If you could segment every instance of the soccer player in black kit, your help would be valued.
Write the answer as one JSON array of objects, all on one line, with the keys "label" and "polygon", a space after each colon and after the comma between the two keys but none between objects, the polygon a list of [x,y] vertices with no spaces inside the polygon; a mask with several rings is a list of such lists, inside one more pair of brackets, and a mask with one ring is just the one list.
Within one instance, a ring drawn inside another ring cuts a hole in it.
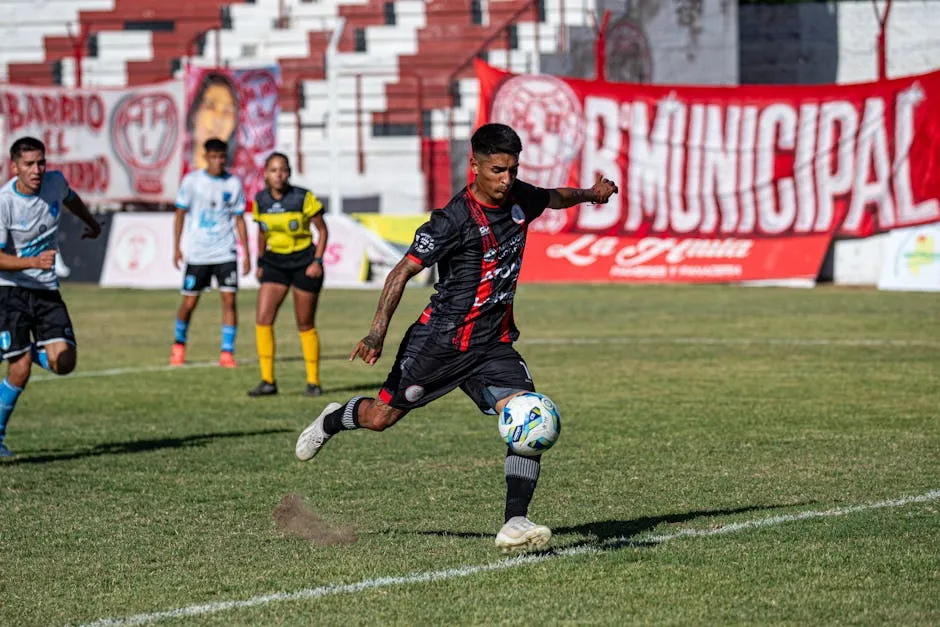
[{"label": "soccer player in black kit", "polygon": [[[393,425],[411,410],[427,404],[459,387],[487,414],[498,414],[513,396],[536,389],[524,360],[512,345],[519,335],[513,319],[513,303],[529,224],[547,209],[564,209],[583,202],[606,203],[618,189],[614,183],[600,176],[591,189],[542,189],[516,179],[522,144],[516,132],[505,124],[482,125],[471,138],[471,167],[475,180],[417,230],[409,251],[387,277],[369,333],[349,356],[373,365],[381,356],[388,326],[408,281],[425,268],[438,264],[439,279],[429,304],[408,330],[378,398],[355,397],[343,404],[331,403],[299,437],[294,451],[300,460],[310,460],[331,437],[342,431],[362,428],[381,431]],[[508,450],[505,462],[506,494],[505,523],[496,538],[496,545],[504,551],[538,550],[546,547],[552,534],[549,528],[532,522],[526,517],[540,471],[540,457],[521,456]]]}]

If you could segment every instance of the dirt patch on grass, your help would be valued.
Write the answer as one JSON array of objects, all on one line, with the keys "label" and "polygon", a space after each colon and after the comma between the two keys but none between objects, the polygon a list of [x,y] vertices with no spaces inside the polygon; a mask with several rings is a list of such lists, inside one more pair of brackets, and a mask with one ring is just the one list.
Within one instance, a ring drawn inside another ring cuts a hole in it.
[{"label": "dirt patch on grass", "polygon": [[308,506],[300,495],[296,493],[292,493],[283,496],[282,500],[272,513],[278,530],[289,536],[300,538],[321,546],[325,546],[354,543],[358,538],[356,531],[353,527],[338,526],[330,524]]}]

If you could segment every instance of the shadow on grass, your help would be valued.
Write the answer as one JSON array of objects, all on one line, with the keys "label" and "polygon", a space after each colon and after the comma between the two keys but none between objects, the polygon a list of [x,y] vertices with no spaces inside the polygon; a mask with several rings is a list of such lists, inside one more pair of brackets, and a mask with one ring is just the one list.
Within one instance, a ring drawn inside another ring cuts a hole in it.
[{"label": "shadow on grass", "polygon": [[200,447],[218,440],[262,436],[285,433],[292,433],[296,430],[283,428],[248,431],[202,434],[176,438],[169,437],[165,438],[121,442],[103,443],[82,451],[60,452],[29,456],[20,455],[4,464],[38,464],[79,459],[109,455],[121,455],[147,452],[164,449]]},{"label": "shadow on grass", "polygon": [[[553,528],[552,532],[555,537],[568,534],[587,536],[587,538],[562,545],[540,552],[540,554],[553,554],[581,547],[588,547],[598,550],[612,550],[630,546],[636,548],[656,546],[662,542],[656,538],[644,539],[635,537],[652,531],[662,525],[686,523],[695,520],[753,512],[769,511],[809,504],[811,503],[793,503],[784,505],[748,506],[726,509],[702,510],[626,520],[607,520]],[[436,535],[444,537],[473,538],[493,539],[496,533],[459,532],[431,530],[415,532],[419,535]],[[669,530],[662,530],[663,535],[669,535]]]}]

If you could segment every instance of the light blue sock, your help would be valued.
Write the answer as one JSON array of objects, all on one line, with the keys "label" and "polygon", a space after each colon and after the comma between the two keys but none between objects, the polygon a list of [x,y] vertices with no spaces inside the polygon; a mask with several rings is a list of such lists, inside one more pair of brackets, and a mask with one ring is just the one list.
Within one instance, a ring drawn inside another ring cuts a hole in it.
[{"label": "light blue sock", "polygon": [[50,366],[47,352],[45,349],[38,347],[35,343],[32,344],[30,349],[32,361],[33,363],[38,365],[44,369],[55,374]]},{"label": "light blue sock", "polygon": [[23,391],[23,388],[13,385],[8,379],[4,379],[0,384],[0,444],[4,439],[7,424],[12,413],[18,398]]},{"label": "light blue sock", "polygon": [[237,327],[234,325],[222,325],[222,335],[221,352],[227,352],[234,353],[235,347],[235,340]]},{"label": "light blue sock", "polygon": [[175,342],[178,343],[185,344],[187,340],[187,336],[189,323],[188,322],[177,319],[175,325]]}]

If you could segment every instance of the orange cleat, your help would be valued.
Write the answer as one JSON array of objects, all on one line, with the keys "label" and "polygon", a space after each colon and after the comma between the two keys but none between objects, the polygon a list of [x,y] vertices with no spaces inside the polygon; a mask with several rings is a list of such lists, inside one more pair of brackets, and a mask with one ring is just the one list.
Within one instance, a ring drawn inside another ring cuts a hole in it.
[{"label": "orange cleat", "polygon": [[220,353],[219,366],[225,368],[236,368],[237,364],[235,359],[233,353],[225,351]]},{"label": "orange cleat", "polygon": [[180,366],[184,365],[186,353],[186,348],[185,344],[179,343],[174,343],[171,350],[170,365],[173,366]]}]

